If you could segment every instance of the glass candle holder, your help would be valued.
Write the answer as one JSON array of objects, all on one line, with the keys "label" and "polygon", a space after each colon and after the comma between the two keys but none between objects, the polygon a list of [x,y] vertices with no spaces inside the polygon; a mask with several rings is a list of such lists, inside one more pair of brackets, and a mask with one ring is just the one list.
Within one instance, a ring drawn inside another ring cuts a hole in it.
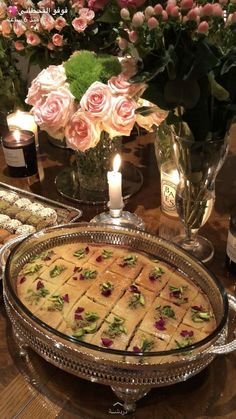
[{"label": "glass candle holder", "polygon": [[37,125],[34,120],[34,116],[28,112],[25,112],[18,110],[15,112],[11,113],[7,115],[7,123],[10,131],[13,131],[17,129],[30,131],[34,134],[35,138],[35,144],[37,148],[38,146],[38,129]]},{"label": "glass candle holder", "polygon": [[36,151],[34,134],[32,132],[24,130],[17,130],[10,132],[3,137],[2,142],[3,150],[6,162],[8,167],[9,175],[13,177],[28,177],[34,175],[38,172]]}]

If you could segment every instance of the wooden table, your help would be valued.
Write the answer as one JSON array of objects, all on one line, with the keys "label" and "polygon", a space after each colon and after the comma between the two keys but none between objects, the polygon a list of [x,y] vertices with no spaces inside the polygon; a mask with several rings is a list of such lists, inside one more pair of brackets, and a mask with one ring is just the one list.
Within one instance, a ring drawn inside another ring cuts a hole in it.
[{"label": "wooden table", "polygon": [[[27,360],[20,357],[13,339],[11,327],[1,297],[0,306],[0,419],[21,418],[47,419],[56,418],[77,418],[82,419],[119,418],[125,413],[120,405],[115,404],[117,399],[110,388],[85,381],[57,369],[30,351]],[[141,419],[156,419],[228,418],[236,419],[236,352],[226,356],[216,357],[209,367],[201,373],[184,383],[160,389],[154,389],[138,403],[136,413],[127,417]],[[127,202],[126,209],[135,212],[144,219],[149,232],[171,239],[182,227],[178,220],[164,216],[160,210],[160,186],[158,170],[156,164],[152,137],[146,136],[125,144],[123,157],[138,165],[144,176],[143,188]],[[202,228],[202,233],[212,241],[215,247],[215,256],[209,267],[231,293],[235,294],[236,278],[229,275],[224,266],[229,213],[236,200],[236,144],[231,146],[231,151],[223,168],[218,176],[216,184],[216,202],[214,210],[207,225]],[[72,204],[58,195],[54,183],[55,177],[61,168],[67,165],[71,154],[69,150],[63,150],[54,147],[43,138],[40,143],[39,158],[39,166],[40,178],[16,179],[8,177],[2,150],[0,150],[0,181],[16,186],[70,205]],[[78,205],[83,211],[82,221],[88,221],[95,215],[105,209],[101,207]]]}]

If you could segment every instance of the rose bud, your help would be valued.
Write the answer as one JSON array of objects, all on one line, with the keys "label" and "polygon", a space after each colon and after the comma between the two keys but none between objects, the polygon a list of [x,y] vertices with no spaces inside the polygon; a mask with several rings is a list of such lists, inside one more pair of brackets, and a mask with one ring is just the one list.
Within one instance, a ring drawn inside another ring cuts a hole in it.
[{"label": "rose bud", "polygon": [[155,17],[151,17],[149,18],[147,23],[149,28],[151,29],[155,29],[158,25],[158,22],[156,18]]},{"label": "rose bud", "polygon": [[200,23],[197,29],[198,33],[203,33],[203,34],[207,32],[209,28],[208,22],[207,21],[204,21],[200,22]]},{"label": "rose bud", "polygon": [[122,10],[121,8],[120,14],[121,18],[125,20],[130,18],[130,14],[128,9],[127,8],[123,8]]},{"label": "rose bud", "polygon": [[144,21],[144,14],[141,12],[136,12],[133,16],[132,20],[132,24],[134,27],[138,27],[143,25]]}]

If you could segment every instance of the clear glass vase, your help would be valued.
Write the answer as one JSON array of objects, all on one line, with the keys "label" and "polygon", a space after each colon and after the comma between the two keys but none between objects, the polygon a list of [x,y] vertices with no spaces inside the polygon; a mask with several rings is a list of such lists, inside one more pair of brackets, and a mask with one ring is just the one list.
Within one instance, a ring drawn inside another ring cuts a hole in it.
[{"label": "clear glass vase", "polygon": [[100,192],[106,191],[108,189],[107,176],[107,172],[112,169],[113,159],[115,155],[121,151],[122,142],[121,137],[117,137],[111,140],[107,133],[103,132],[100,140],[98,144],[93,148],[91,148],[84,152],[76,151],[75,156],[76,160],[77,174],[80,187],[84,189],[84,190]]},{"label": "clear glass vase", "polygon": [[183,248],[203,262],[207,262],[213,257],[214,249],[210,241],[203,237],[198,235],[198,231],[207,221],[213,209],[215,198],[215,180],[217,175],[225,160],[228,150],[228,135],[223,139],[212,140],[200,142],[178,137],[173,137],[173,154],[180,176],[180,181],[177,188],[176,197],[176,206],[177,212],[185,228],[185,235],[177,236],[174,241]]}]

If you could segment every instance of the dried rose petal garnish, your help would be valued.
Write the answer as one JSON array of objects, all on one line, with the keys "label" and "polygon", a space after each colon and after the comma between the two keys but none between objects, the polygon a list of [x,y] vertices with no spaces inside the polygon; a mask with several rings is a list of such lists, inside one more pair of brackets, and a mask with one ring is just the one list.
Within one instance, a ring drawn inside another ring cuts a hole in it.
[{"label": "dried rose petal garnish", "polygon": [[88,254],[90,249],[89,249],[88,245],[85,249],[85,253]]},{"label": "dried rose petal garnish", "polygon": [[179,291],[173,291],[171,292],[170,293],[170,297],[175,298],[181,298],[182,293]]},{"label": "dried rose petal garnish", "polygon": [[19,276],[18,279],[18,280],[21,285],[24,281],[25,283],[26,277],[24,276]]},{"label": "dried rose petal garnish", "polygon": [[51,258],[50,256],[45,256],[42,260],[44,261],[48,261],[52,259]]},{"label": "dried rose petal garnish", "polygon": [[38,290],[42,288],[44,288],[44,286],[43,282],[39,280],[37,283],[36,288]]},{"label": "dried rose petal garnish", "polygon": [[82,307],[77,307],[77,310],[76,308],[75,313],[82,313],[85,309]]},{"label": "dried rose petal garnish", "polygon": [[202,306],[192,306],[191,309],[195,311],[202,311]]},{"label": "dried rose petal garnish", "polygon": [[73,276],[72,279],[74,280],[78,280],[78,277],[77,276]]},{"label": "dried rose petal garnish", "polygon": [[81,314],[75,312],[74,317],[75,320],[83,320],[83,316],[82,318]]},{"label": "dried rose petal garnish", "polygon": [[81,267],[77,266],[75,266],[74,269],[74,273],[81,271]]},{"label": "dried rose petal garnish", "polygon": [[193,337],[194,332],[192,331],[182,330],[180,334],[182,337]]},{"label": "dried rose petal garnish", "polygon": [[112,346],[113,342],[111,339],[107,338],[101,338],[102,344],[103,346],[108,347]]},{"label": "dried rose petal garnish", "polygon": [[64,294],[66,295],[62,296],[63,301],[69,303],[69,295],[68,294]]},{"label": "dried rose petal garnish", "polygon": [[103,259],[102,255],[99,255],[96,259],[97,262],[102,262],[103,260]]},{"label": "dried rose petal garnish", "polygon": [[129,291],[132,292],[140,294],[140,291],[136,285],[132,285],[129,287]]},{"label": "dried rose petal garnish", "polygon": [[79,279],[82,280],[86,279],[85,278],[85,275],[81,274],[80,275]]},{"label": "dried rose petal garnish", "polygon": [[161,317],[158,321],[156,321],[154,325],[156,329],[160,330],[158,331],[162,331],[166,330],[165,323],[166,325],[166,321]]},{"label": "dried rose petal garnish", "polygon": [[134,346],[133,349],[134,352],[136,353],[141,352],[141,350],[138,346]]},{"label": "dried rose petal garnish", "polygon": [[112,290],[108,288],[109,289],[103,289],[101,292],[102,295],[106,297],[109,297],[111,295],[112,291]]}]

